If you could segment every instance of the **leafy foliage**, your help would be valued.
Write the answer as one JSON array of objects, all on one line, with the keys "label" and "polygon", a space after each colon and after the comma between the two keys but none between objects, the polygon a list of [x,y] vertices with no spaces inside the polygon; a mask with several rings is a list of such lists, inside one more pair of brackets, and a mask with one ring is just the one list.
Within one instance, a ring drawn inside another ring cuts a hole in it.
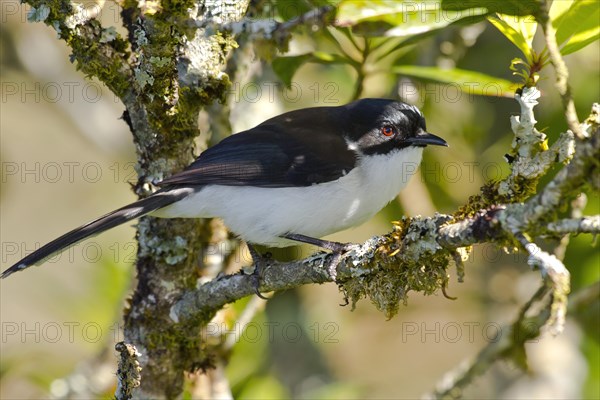
[{"label": "leafy foliage", "polygon": [[[343,0],[338,3],[334,27],[323,30],[321,34],[334,44],[336,51],[328,52],[320,51],[276,58],[273,63],[273,69],[285,85],[289,87],[297,70],[306,63],[347,65],[355,69],[358,79],[354,98],[359,97],[362,90],[361,85],[368,75],[366,66],[372,64],[377,72],[380,65],[385,72],[420,80],[445,84],[454,81],[463,92],[473,95],[509,97],[516,87],[505,80],[479,72],[430,66],[403,65],[401,56],[415,45],[445,28],[471,25],[486,19],[523,53],[524,58],[514,58],[509,67],[519,79],[520,86],[534,86],[538,81],[540,71],[549,63],[545,49],[538,51],[533,48],[533,41],[538,25],[536,18],[540,11],[540,2],[532,0],[510,0],[501,2],[484,0],[457,1],[453,0],[430,0],[419,2],[401,0],[397,1],[369,0]],[[600,38],[599,17],[600,3],[594,0],[572,1],[553,1],[550,15],[557,30],[557,37],[564,55],[581,49]],[[344,36],[354,49],[349,50],[340,38]],[[500,90],[483,90],[491,86]],[[388,66],[391,59],[392,67]]]}]

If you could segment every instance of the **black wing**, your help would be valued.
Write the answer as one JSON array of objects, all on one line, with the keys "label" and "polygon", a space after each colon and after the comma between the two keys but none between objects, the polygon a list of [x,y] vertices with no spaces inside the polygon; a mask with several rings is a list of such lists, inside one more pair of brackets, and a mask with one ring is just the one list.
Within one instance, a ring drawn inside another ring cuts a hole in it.
[{"label": "black wing", "polygon": [[334,129],[343,130],[335,112],[337,107],[305,109],[302,113],[290,112],[266,121],[254,128],[231,136],[205,151],[186,169],[162,181],[159,185],[186,186],[213,184],[232,186],[284,187],[309,186],[313,184],[336,180],[346,174],[355,166],[357,154],[350,149],[341,135],[334,133]]}]

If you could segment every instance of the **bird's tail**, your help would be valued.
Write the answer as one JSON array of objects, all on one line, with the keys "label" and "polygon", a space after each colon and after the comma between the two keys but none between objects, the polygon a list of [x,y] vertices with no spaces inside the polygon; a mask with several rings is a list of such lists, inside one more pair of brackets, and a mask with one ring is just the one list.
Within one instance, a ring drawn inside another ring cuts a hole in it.
[{"label": "bird's tail", "polygon": [[135,202],[106,214],[55,239],[27,256],[0,274],[0,278],[5,278],[15,272],[23,270],[29,267],[40,263],[57,253],[87,238],[136,218],[140,217],[158,209],[173,203],[187,196],[190,192],[184,189],[180,190],[169,190],[159,191],[148,197]]}]

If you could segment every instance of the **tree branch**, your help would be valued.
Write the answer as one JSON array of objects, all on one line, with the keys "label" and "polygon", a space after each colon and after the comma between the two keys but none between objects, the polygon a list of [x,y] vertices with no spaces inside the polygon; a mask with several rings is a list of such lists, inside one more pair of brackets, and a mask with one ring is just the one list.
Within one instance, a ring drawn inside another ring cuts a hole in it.
[{"label": "tree branch", "polygon": [[538,16],[538,21],[542,27],[550,59],[555,69],[556,75],[556,85],[557,90],[561,96],[565,113],[566,120],[570,129],[580,141],[585,137],[585,132],[581,128],[572,96],[571,89],[568,81],[569,73],[565,63],[560,52],[556,38],[556,33],[549,15],[549,8],[551,4],[551,0],[542,0],[540,6],[540,13]]},{"label": "tree branch", "polygon": [[600,215],[596,215],[594,216],[589,216],[578,218],[563,219],[555,222],[550,222],[547,226],[547,230],[552,233],[560,235],[572,233],[576,234],[581,233],[600,234]]},{"label": "tree branch", "polygon": [[133,396],[134,390],[140,386],[141,380],[141,367],[138,358],[141,354],[136,350],[135,346],[122,342],[120,342],[115,345],[115,349],[120,355],[117,373],[118,381],[118,385],[116,389],[115,396],[116,400],[130,400]]},{"label": "tree branch", "polygon": [[[550,313],[545,307],[533,316],[528,316],[529,312],[542,303],[550,289],[544,285],[534,295],[522,309],[514,323],[501,329],[503,333],[499,340],[489,343],[473,360],[463,363],[457,368],[447,373],[439,382],[434,392],[424,395],[424,399],[456,399],[461,398],[462,392],[474,379],[482,374],[495,362],[502,359],[510,359],[521,367],[525,367],[525,343],[539,337],[544,326],[550,317]],[[568,312],[576,315],[579,310],[600,306],[600,282],[597,282],[571,295],[569,301]]]},{"label": "tree branch", "polygon": [[[334,10],[333,6],[327,5],[310,10],[303,14],[284,22],[278,22],[273,19],[267,19],[245,18],[225,24],[219,26],[219,29],[230,32],[235,35],[249,34],[251,40],[255,41],[259,39],[264,40],[273,40],[276,48],[278,48],[286,45],[291,35],[291,31],[298,26],[309,24],[325,25],[327,16]],[[205,21],[193,22],[193,24],[201,28],[210,26],[213,22],[207,20]]]}]

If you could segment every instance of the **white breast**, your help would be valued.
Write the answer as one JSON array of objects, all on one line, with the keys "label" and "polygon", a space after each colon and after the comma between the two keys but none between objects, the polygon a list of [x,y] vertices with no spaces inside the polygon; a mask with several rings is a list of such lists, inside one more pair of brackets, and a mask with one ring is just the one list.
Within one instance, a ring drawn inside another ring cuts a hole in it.
[{"label": "white breast", "polygon": [[264,244],[271,247],[289,246],[291,241],[280,239],[281,234],[294,233],[314,237],[321,237],[360,224],[373,216],[395,197],[417,170],[422,158],[422,148],[408,148],[385,155],[373,155],[361,158],[354,169],[338,180],[306,187],[269,188],[209,185],[183,199],[151,214],[160,217],[169,217],[198,218],[217,217],[222,218],[229,229],[250,243]]}]

